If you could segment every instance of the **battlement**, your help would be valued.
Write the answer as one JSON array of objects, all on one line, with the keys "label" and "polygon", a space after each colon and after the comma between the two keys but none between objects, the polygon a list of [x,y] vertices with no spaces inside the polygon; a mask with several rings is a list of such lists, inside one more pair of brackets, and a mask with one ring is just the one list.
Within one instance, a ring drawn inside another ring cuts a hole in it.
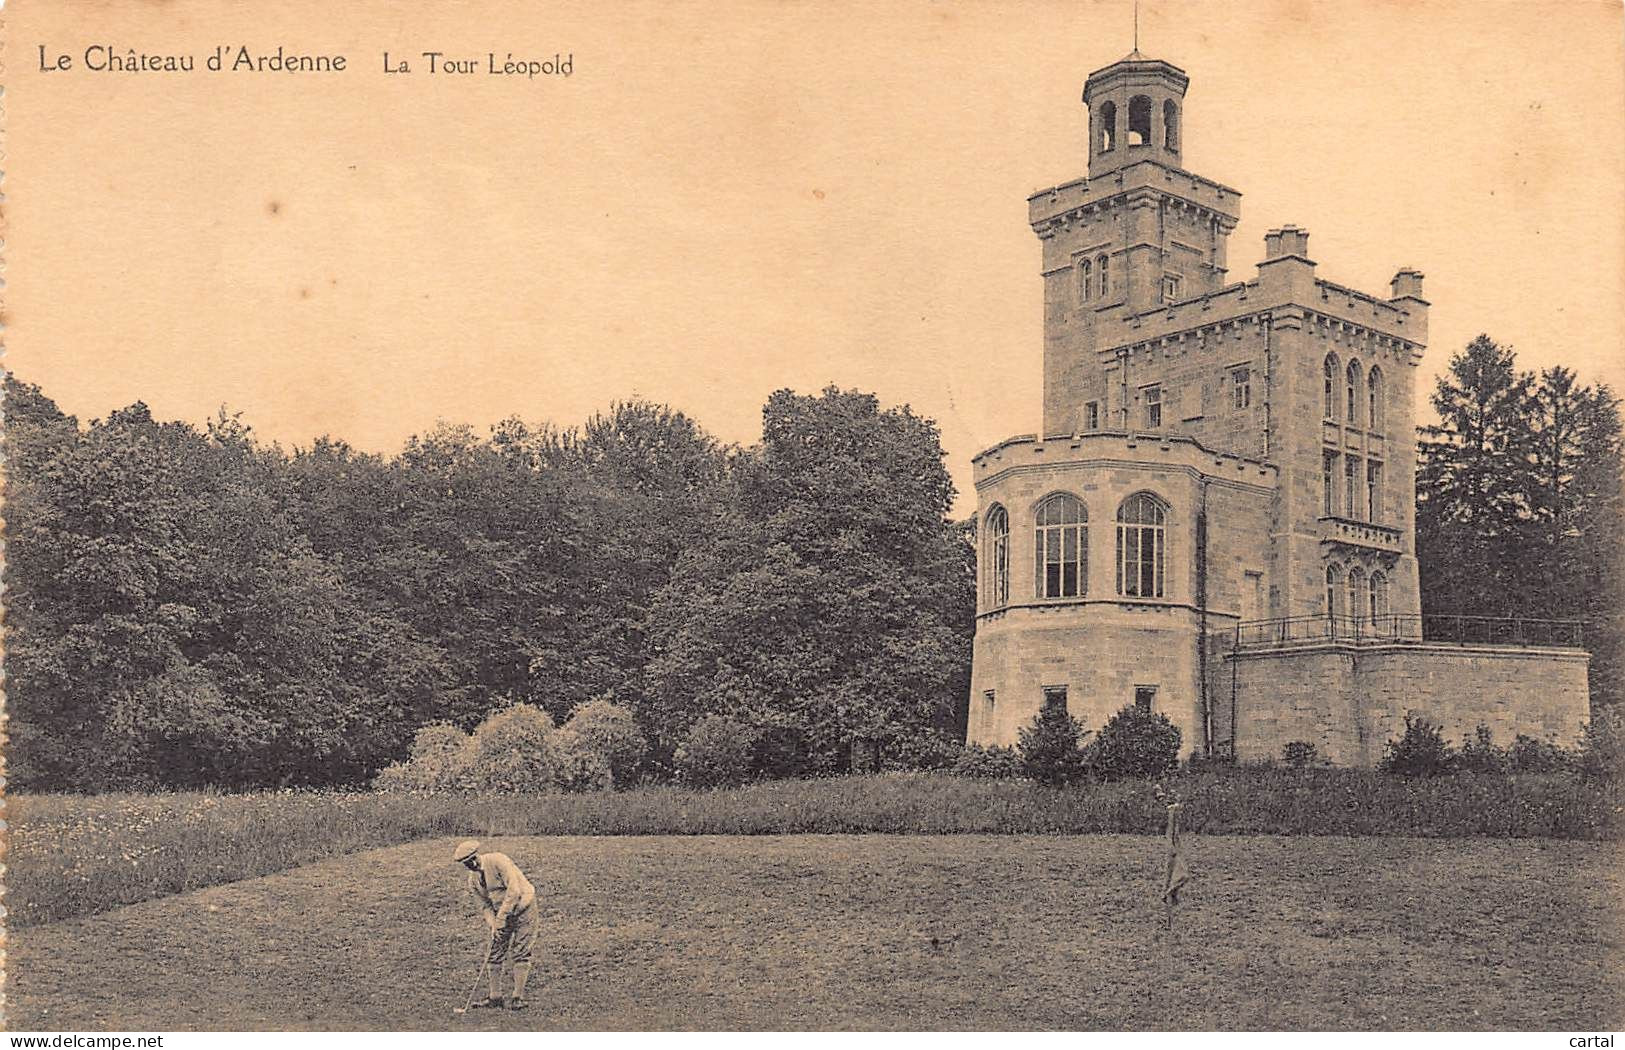
[{"label": "battlement", "polygon": [[1138,191],[1158,191],[1211,211],[1228,230],[1235,226],[1241,195],[1239,191],[1183,170],[1147,160],[1136,162],[1092,179],[1081,178],[1036,192],[1029,197],[1029,222],[1041,238],[1068,221],[1081,217],[1084,212]]},{"label": "battlement", "polygon": [[1041,439],[1031,434],[1009,438],[973,457],[974,483],[978,488],[1005,472],[1029,467],[1092,462],[1130,462],[1140,465],[1156,463],[1187,469],[1205,476],[1228,479],[1271,488],[1276,484],[1277,467],[1262,461],[1210,450],[1194,439],[1183,435],[1124,431],[1097,431],[1083,434],[1053,435]]}]

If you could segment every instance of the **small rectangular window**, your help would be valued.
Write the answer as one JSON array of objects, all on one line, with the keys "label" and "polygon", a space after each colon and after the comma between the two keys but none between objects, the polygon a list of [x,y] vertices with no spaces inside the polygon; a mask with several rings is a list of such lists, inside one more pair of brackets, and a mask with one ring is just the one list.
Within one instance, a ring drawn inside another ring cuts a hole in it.
[{"label": "small rectangular window", "polygon": [[1138,709],[1148,712],[1152,710],[1157,692],[1157,687],[1152,685],[1135,685],[1135,705]]},{"label": "small rectangular window", "polygon": [[1336,494],[1336,476],[1338,453],[1331,451],[1323,451],[1323,516],[1336,516],[1337,507]]},{"label": "small rectangular window", "polygon": [[983,694],[986,707],[991,712],[995,706],[996,700],[996,694],[994,689],[986,689]]},{"label": "small rectangular window", "polygon": [[1251,406],[1251,390],[1250,385],[1251,371],[1249,366],[1240,366],[1231,369],[1232,406],[1236,409],[1245,409]]},{"label": "small rectangular window", "polygon": [[1153,429],[1160,428],[1162,424],[1162,393],[1160,385],[1154,385],[1143,388],[1142,397],[1145,408],[1145,414],[1146,426]]},{"label": "small rectangular window", "polygon": [[1161,294],[1164,302],[1174,302],[1181,298],[1182,279],[1179,274],[1165,273],[1162,279]]},{"label": "small rectangular window", "polygon": [[1367,520],[1374,523],[1380,522],[1382,515],[1382,499],[1381,495],[1382,473],[1382,464],[1375,461],[1367,461]]},{"label": "small rectangular window", "polygon": [[1065,710],[1067,699],[1067,686],[1043,686],[1043,702],[1045,708],[1058,707]]},{"label": "small rectangular window", "polygon": [[1085,409],[1085,429],[1088,431],[1094,431],[1098,430],[1100,425],[1099,410],[1099,403],[1095,401],[1086,402]]}]

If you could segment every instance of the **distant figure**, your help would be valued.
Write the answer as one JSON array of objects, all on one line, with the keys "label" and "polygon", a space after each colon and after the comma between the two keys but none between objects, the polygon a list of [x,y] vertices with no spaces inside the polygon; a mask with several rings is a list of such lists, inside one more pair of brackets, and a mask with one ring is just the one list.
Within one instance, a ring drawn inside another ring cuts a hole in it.
[{"label": "distant figure", "polygon": [[[456,847],[453,859],[469,869],[469,889],[482,904],[483,916],[492,934],[487,960],[490,994],[482,1006],[522,1011],[528,1006],[523,997],[531,966],[531,953],[538,931],[534,888],[515,863],[505,854],[498,852],[480,852],[480,842],[466,839]],[[512,996],[504,1000],[502,970],[511,953],[513,967]]]}]

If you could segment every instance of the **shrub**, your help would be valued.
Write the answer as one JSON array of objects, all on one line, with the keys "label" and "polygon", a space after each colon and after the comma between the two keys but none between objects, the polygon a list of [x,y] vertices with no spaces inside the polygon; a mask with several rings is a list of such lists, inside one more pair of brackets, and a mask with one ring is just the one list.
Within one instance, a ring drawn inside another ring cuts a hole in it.
[{"label": "shrub", "polygon": [[881,766],[883,770],[935,770],[953,768],[964,750],[964,745],[956,739],[935,731],[927,730],[918,733],[898,736],[882,747]]},{"label": "shrub", "polygon": [[562,790],[572,792],[609,790],[613,784],[613,775],[609,760],[577,731],[569,727],[552,732],[545,738],[543,746],[546,770],[552,783]]},{"label": "shrub", "polygon": [[1395,775],[1411,777],[1440,775],[1450,772],[1454,765],[1454,754],[1442,735],[1441,727],[1422,717],[1407,715],[1405,719],[1405,730],[1400,740],[1387,742],[1385,754],[1380,766],[1383,771]]},{"label": "shrub", "polygon": [[721,715],[711,714],[699,719],[675,751],[673,762],[678,778],[683,783],[700,787],[716,787],[741,784],[750,773],[757,733],[749,727]]},{"label": "shrub", "polygon": [[1579,768],[1582,774],[1596,780],[1615,781],[1625,778],[1625,719],[1617,709],[1609,707],[1594,711],[1591,719],[1585,727],[1579,755]]},{"label": "shrub", "polygon": [[1507,764],[1511,772],[1535,774],[1558,772],[1571,768],[1575,763],[1571,753],[1553,742],[1537,739],[1520,733],[1509,750]]},{"label": "shrub", "polygon": [[1180,730],[1163,714],[1140,708],[1136,705],[1123,708],[1107,721],[1092,749],[1091,760],[1094,771],[1106,779],[1147,778],[1161,776],[1176,769],[1182,737]]},{"label": "shrub", "polygon": [[1282,759],[1285,765],[1294,769],[1303,769],[1315,764],[1318,758],[1316,745],[1310,742],[1302,741],[1291,741],[1284,745]]},{"label": "shrub", "polygon": [[1082,777],[1085,771],[1085,762],[1080,740],[1086,733],[1081,723],[1067,712],[1064,705],[1045,703],[1029,726],[1020,730],[1018,749],[1022,771],[1034,780],[1051,785],[1062,785],[1074,782]]},{"label": "shrub", "polygon": [[527,704],[514,704],[487,717],[474,731],[468,754],[468,784],[475,789],[514,792],[543,792],[554,786],[555,779],[549,765],[548,738],[557,731],[550,716],[540,708]]},{"label": "shrub", "polygon": [[577,708],[563,729],[576,733],[584,744],[602,758],[607,764],[614,786],[626,786],[634,782],[648,752],[647,738],[639,727],[630,711],[604,698],[597,698]]},{"label": "shrub", "polygon": [[983,780],[1012,779],[1022,775],[1022,765],[1020,757],[1013,748],[998,745],[986,746],[971,744],[963,747],[949,771],[955,776]]},{"label": "shrub", "polygon": [[810,751],[803,732],[797,726],[775,725],[754,731],[750,754],[750,770],[767,779],[788,779],[805,775],[812,766]]},{"label": "shrub", "polygon": [[1457,755],[1456,765],[1459,770],[1478,773],[1501,773],[1506,771],[1508,760],[1507,750],[1494,744],[1491,732],[1487,726],[1480,724],[1472,736],[1465,737]]}]

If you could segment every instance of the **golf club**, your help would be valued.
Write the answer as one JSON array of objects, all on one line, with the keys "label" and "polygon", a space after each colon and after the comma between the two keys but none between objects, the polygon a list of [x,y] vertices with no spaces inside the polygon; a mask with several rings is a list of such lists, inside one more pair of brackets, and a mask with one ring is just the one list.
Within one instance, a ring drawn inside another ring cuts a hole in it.
[{"label": "golf club", "polygon": [[483,956],[482,965],[477,975],[476,980],[470,990],[463,1007],[452,1009],[455,1015],[466,1014],[471,1009],[474,997],[485,978],[489,968],[491,947],[494,943],[495,929],[493,928],[490,933],[486,949]]}]

